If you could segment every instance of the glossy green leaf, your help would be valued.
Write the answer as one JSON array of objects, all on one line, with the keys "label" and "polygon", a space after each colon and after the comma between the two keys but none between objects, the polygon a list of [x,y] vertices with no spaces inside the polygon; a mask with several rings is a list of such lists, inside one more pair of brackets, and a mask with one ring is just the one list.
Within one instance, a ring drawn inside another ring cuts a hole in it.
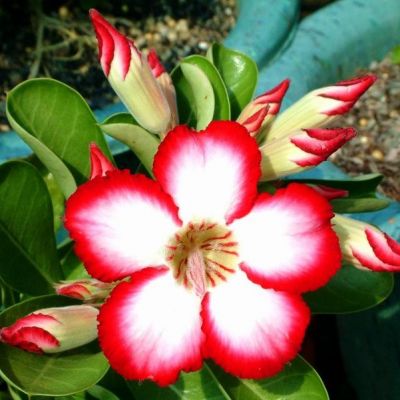
[{"label": "glossy green leaf", "polygon": [[288,364],[282,372],[268,379],[255,380],[239,379],[227,374],[218,367],[212,364],[212,368],[219,381],[229,395],[232,400],[328,400],[329,397],[321,379],[314,369],[302,358],[299,356],[294,360]]},{"label": "glossy green leaf", "polygon": [[62,83],[51,79],[41,78],[27,81],[22,83],[9,92],[7,99],[7,116],[13,128],[25,142],[29,145],[40,160],[54,176],[65,196],[68,197],[76,188],[76,183],[82,183],[89,175],[90,170],[89,155],[89,144],[95,141],[107,156],[112,157],[101,131],[97,124],[94,116],[84,99],[73,89]]},{"label": "glossy green leaf", "polygon": [[236,119],[239,115],[241,111],[252,99],[257,85],[258,75],[258,71],[256,63],[248,56],[235,50],[229,49],[219,44],[213,44],[208,51],[207,56],[217,69],[224,82],[228,92],[231,108],[231,115],[232,119]]},{"label": "glossy green leaf", "polygon": [[87,391],[90,397],[90,399],[97,400],[120,400],[119,397],[118,397],[108,390],[98,385],[95,385],[90,388]]},{"label": "glossy green leaf", "polygon": [[[95,342],[88,345],[69,351],[52,355],[39,355],[23,351],[0,343],[0,375],[7,382],[23,392],[32,395],[64,396],[84,391],[90,388],[100,380],[107,371],[108,367],[107,361]],[[0,314],[0,326],[9,326],[19,318],[41,308],[64,306],[80,303],[70,299],[58,296],[44,296],[25,301],[7,309]]]},{"label": "glossy green leaf", "polygon": [[217,379],[213,371],[205,364],[201,371],[190,373],[181,373],[179,380],[173,385],[163,388],[149,381],[140,382],[132,381],[127,382],[135,398],[139,400],[202,400],[206,399],[219,400],[231,400],[231,398]]},{"label": "glossy green leaf", "polygon": [[361,270],[349,265],[344,265],[340,270],[330,281],[327,285],[316,291],[307,293],[304,296],[313,313],[330,314],[340,314],[356,312],[371,308],[381,303],[389,296],[392,291],[394,283],[393,275],[390,273],[379,273]]},{"label": "glossy green leaf", "polygon": [[[390,203],[390,201],[386,199],[376,197],[376,188],[382,180],[383,176],[379,174],[368,174],[352,178],[337,180],[308,179],[294,180],[298,182],[326,186],[334,188],[343,189],[348,191],[348,195],[346,197],[335,199],[331,201],[333,208],[336,213],[356,213],[376,211],[386,208]],[[288,183],[293,179],[287,179]]]},{"label": "glossy green leaf", "polygon": [[0,256],[1,262],[0,277],[11,287],[26,294],[35,295],[46,294],[52,291],[52,282],[60,280],[62,277],[53,230],[53,213],[51,200],[45,184],[38,171],[28,163],[20,161],[11,161],[0,166]]},{"label": "glossy green leaf", "polygon": [[335,213],[356,213],[377,211],[386,208],[390,204],[390,200],[382,198],[377,198],[371,194],[371,197],[361,198],[351,198],[353,197],[335,199],[330,201],[331,204]]},{"label": "glossy green leaf", "polygon": [[212,86],[214,92],[215,106],[213,120],[230,120],[230,106],[228,94],[227,89],[218,71],[214,65],[206,58],[202,56],[197,55],[193,55],[185,58],[181,63],[181,65],[185,64],[189,64],[194,65],[198,67],[205,73],[209,80]]},{"label": "glossy green leaf", "polygon": [[64,196],[61,190],[54,177],[40,161],[37,157],[33,155],[26,160],[36,167],[43,179],[47,187],[51,200],[53,208],[54,222],[54,231],[56,232],[62,225],[62,218],[64,214],[65,205],[65,201]]},{"label": "glossy green leaf", "polygon": [[215,110],[215,99],[213,87],[207,75],[199,66],[182,62],[173,70],[171,75],[176,91],[179,116],[180,123],[188,125],[199,130],[203,129],[212,121]]},{"label": "glossy green leaf", "polygon": [[158,138],[143,128],[136,124],[135,120],[128,113],[119,113],[121,114],[116,114],[110,117],[100,125],[102,130],[109,135],[127,145],[134,153],[151,176],[154,156],[157,151],[160,142]]},{"label": "glossy green leaf", "polygon": [[90,278],[90,276],[87,272],[81,260],[77,256],[74,251],[73,246],[68,252],[64,258],[61,263],[62,270],[66,280],[74,280]]}]

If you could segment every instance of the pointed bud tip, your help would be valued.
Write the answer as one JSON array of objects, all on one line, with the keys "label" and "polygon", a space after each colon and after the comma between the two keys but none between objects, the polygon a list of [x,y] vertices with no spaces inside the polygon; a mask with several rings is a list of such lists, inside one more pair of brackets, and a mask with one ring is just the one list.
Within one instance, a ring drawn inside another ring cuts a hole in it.
[{"label": "pointed bud tip", "polygon": [[152,71],[154,77],[157,78],[163,73],[165,72],[165,68],[164,67],[160,61],[156,52],[154,49],[150,49],[147,56],[147,60]]},{"label": "pointed bud tip", "polygon": [[116,169],[109,159],[108,159],[97,145],[97,144],[93,142],[89,145],[90,159],[90,175],[89,179],[91,180],[98,176],[105,176],[107,172],[111,171]]}]

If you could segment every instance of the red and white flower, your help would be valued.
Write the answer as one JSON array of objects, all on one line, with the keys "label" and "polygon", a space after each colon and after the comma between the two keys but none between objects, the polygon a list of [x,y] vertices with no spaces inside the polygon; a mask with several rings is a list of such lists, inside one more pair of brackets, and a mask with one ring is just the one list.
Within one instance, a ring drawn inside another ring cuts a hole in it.
[{"label": "red and white flower", "polygon": [[367,269],[379,272],[400,272],[400,244],[388,235],[373,226],[369,224],[339,215],[335,215],[333,221],[335,230],[339,238],[343,256],[343,260],[348,262],[360,269]]},{"label": "red and white flower", "polygon": [[119,97],[141,126],[153,133],[162,136],[176,124],[177,119],[175,99],[175,92],[168,74],[163,69],[158,60],[156,66],[153,52],[147,57],[136,48],[133,42],[119,32],[95,10],[91,9],[90,14],[99,45],[99,57],[102,68],[111,85]]},{"label": "red and white flower", "polygon": [[173,384],[181,371],[194,371],[201,368],[203,358],[211,358],[228,372],[243,378],[263,378],[279,372],[299,351],[311,314],[301,297],[302,292],[316,289],[325,284],[339,268],[341,256],[338,240],[331,226],[332,210],[328,202],[312,188],[294,183],[272,195],[264,193],[257,196],[257,184],[260,174],[260,153],[254,139],[250,137],[246,129],[236,122],[211,122],[205,131],[195,132],[184,126],[177,127],[166,136],[155,157],[153,171],[156,181],[141,175],[132,175],[127,171],[111,171],[84,184],[68,200],[66,210],[66,226],[76,243],[76,251],[93,277],[108,282],[130,277],[127,281],[119,283],[101,308],[99,316],[99,338],[101,346],[112,367],[127,379],[152,379],[160,385]]},{"label": "red and white flower", "polygon": [[17,320],[13,325],[6,327],[0,329],[0,341],[27,351],[41,354],[44,353],[56,353],[72,349],[88,343],[97,338],[97,322],[98,310],[92,306],[82,305],[65,307],[41,309]]}]

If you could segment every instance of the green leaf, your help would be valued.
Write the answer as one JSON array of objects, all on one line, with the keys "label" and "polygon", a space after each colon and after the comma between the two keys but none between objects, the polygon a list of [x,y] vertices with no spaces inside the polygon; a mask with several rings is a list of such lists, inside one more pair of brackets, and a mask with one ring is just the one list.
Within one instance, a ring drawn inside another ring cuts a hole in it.
[{"label": "green leaf", "polygon": [[136,124],[135,120],[128,113],[120,113],[112,116],[100,125],[102,130],[115,139],[120,141],[127,145],[135,154],[150,175],[152,175],[152,169],[154,156],[157,151],[160,142],[158,138],[143,128]]},{"label": "green leaf", "polygon": [[[4,344],[0,344],[0,375],[7,382],[28,395],[64,396],[87,390],[99,381],[107,371],[109,364],[95,342],[73,350],[52,355],[39,355],[26,352]],[[66,306],[80,303],[70,299],[58,296],[43,296],[20,303],[0,313],[0,326],[10,326],[15,320],[41,308]]]},{"label": "green leaf", "polygon": [[250,58],[244,54],[234,50],[229,49],[219,44],[214,44],[208,49],[207,57],[215,66],[219,72],[226,87],[228,92],[231,108],[231,118],[236,119],[239,115],[241,111],[252,99],[257,85],[258,75],[258,71],[256,63]]},{"label": "green leaf", "polygon": [[391,62],[394,64],[400,64],[400,45],[398,45],[394,47],[391,52]]},{"label": "green leaf", "polygon": [[392,291],[394,283],[393,275],[390,273],[379,273],[368,271],[360,270],[350,265],[344,265],[337,274],[331,279],[327,285],[316,291],[307,293],[304,296],[313,313],[330,314],[340,314],[357,312],[371,308],[381,303],[389,296]]},{"label": "green leaf", "polygon": [[0,255],[1,263],[0,276],[8,285],[17,290],[30,295],[46,294],[53,291],[51,286],[52,282],[62,279],[62,274],[58,258],[53,228],[53,211],[50,197],[45,184],[37,170],[29,164],[21,161],[11,161],[0,166]]},{"label": "green leaf", "polygon": [[62,261],[61,266],[66,280],[74,280],[90,278],[90,277],[85,268],[82,262],[76,255],[73,248],[71,248]]},{"label": "green leaf", "polygon": [[347,190],[348,194],[346,197],[335,199],[331,201],[333,208],[336,213],[356,213],[376,211],[386,208],[390,203],[390,201],[386,199],[376,197],[376,189],[383,178],[383,176],[379,174],[369,174],[342,180],[303,179],[288,179],[284,181],[288,182],[293,181],[318,185]]},{"label": "green leaf", "polygon": [[132,381],[126,382],[136,399],[167,400],[202,400],[206,399],[219,400],[231,400],[231,398],[227,393],[215,376],[214,372],[205,364],[201,371],[190,373],[181,373],[179,380],[175,384],[162,388],[155,384],[149,381],[140,382]]},{"label": "green leaf", "polygon": [[285,182],[289,182],[293,181],[303,183],[307,183],[326,186],[336,188],[347,190],[354,194],[359,194],[361,198],[366,193],[375,192],[377,187],[382,180],[384,175],[378,174],[367,174],[365,175],[361,175],[356,177],[338,180],[320,179],[286,179]]},{"label": "green leaf", "polygon": [[218,367],[212,364],[212,369],[232,400],[312,400],[328,400],[329,397],[321,379],[314,369],[302,358],[299,356],[294,360],[288,364],[282,372],[268,379],[255,380],[239,379],[227,374]]},{"label": "green leaf", "polygon": [[27,158],[27,160],[30,164],[34,165],[42,177],[47,187],[51,200],[53,208],[54,222],[54,230],[56,233],[62,225],[62,218],[64,214],[64,205],[65,201],[64,196],[59,186],[55,180],[54,177],[48,170],[40,161],[37,157],[33,155]]},{"label": "green leaf", "polygon": [[185,58],[181,63],[181,65],[185,64],[189,64],[194,65],[198,67],[205,73],[209,80],[212,86],[214,92],[215,106],[213,120],[230,120],[230,106],[228,94],[227,89],[218,71],[214,65],[206,58],[202,56],[197,55],[193,55]]},{"label": "green leaf", "polygon": [[352,197],[344,198],[340,198],[332,200],[330,202],[332,206],[335,213],[356,213],[377,211],[386,208],[390,204],[390,200],[377,198],[372,194],[371,197],[361,198],[350,198]]},{"label": "green leaf", "polygon": [[87,392],[89,394],[91,399],[96,400],[120,400],[119,397],[118,397],[108,390],[98,385],[95,385],[88,389]]},{"label": "green leaf", "polygon": [[177,100],[180,123],[188,125],[199,130],[203,129],[212,121],[215,110],[215,99],[213,87],[209,79],[204,71],[199,66],[183,62],[172,71],[171,75],[176,91]]},{"label": "green leaf", "polygon": [[66,197],[75,191],[77,183],[82,183],[89,175],[90,170],[89,151],[89,144],[94,141],[108,157],[112,158],[105,140],[92,112],[85,101],[76,91],[64,84],[55,80],[43,78],[26,81],[22,83],[9,92],[7,99],[7,116],[12,127],[18,134],[32,149],[40,160],[53,175]]}]

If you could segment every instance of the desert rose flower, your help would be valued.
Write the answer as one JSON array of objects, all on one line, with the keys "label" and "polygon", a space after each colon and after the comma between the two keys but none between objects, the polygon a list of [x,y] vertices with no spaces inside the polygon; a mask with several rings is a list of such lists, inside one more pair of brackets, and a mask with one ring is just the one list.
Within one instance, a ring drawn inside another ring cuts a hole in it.
[{"label": "desert rose flower", "polygon": [[340,239],[340,243],[344,260],[361,269],[368,269],[379,272],[396,272],[400,271],[400,245],[392,238],[375,227],[369,224],[339,215],[336,215],[333,220],[334,228]]},{"label": "desert rose flower", "polygon": [[56,353],[72,349],[88,343],[97,338],[97,321],[98,311],[96,308],[86,305],[41,309],[17,320],[13,325],[6,327],[0,329],[0,341],[27,351],[37,353]]},{"label": "desert rose flower", "polygon": [[116,169],[109,159],[104,155],[100,149],[95,143],[91,143],[89,148],[90,156],[90,164],[91,166],[90,171],[90,175],[89,179],[92,179],[98,176],[105,176],[107,172]]},{"label": "desert rose flower", "polygon": [[263,378],[278,373],[299,351],[311,313],[300,294],[326,284],[339,268],[341,256],[338,240],[331,226],[332,210],[327,200],[307,185],[293,183],[271,195],[267,193],[257,194],[257,183],[260,176],[260,153],[256,142],[239,123],[218,120],[210,124],[204,131],[197,132],[180,125],[165,136],[154,159],[153,171],[156,181],[124,171],[113,170],[82,185],[67,201],[65,224],[76,244],[76,252],[94,278],[107,282],[131,277],[117,285],[99,311],[99,340],[104,353],[115,370],[128,379],[150,379],[161,385],[169,385],[177,379],[180,371],[194,371],[200,369],[204,358],[211,358],[228,372],[243,378]]},{"label": "desert rose flower", "polygon": [[175,100],[175,93],[170,80],[165,71],[161,71],[161,65],[158,60],[156,67],[154,53],[147,57],[136,48],[133,42],[119,32],[96,11],[92,9],[90,14],[99,44],[99,56],[101,65],[108,80],[119,97],[141,126],[151,132],[162,136],[175,125],[177,120]]}]

